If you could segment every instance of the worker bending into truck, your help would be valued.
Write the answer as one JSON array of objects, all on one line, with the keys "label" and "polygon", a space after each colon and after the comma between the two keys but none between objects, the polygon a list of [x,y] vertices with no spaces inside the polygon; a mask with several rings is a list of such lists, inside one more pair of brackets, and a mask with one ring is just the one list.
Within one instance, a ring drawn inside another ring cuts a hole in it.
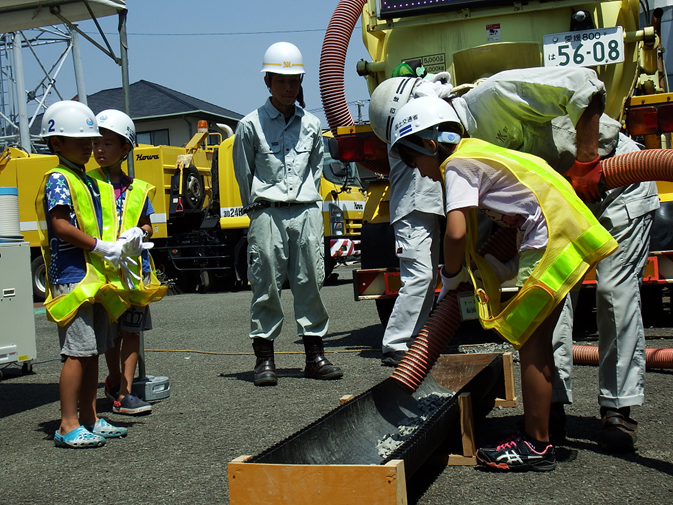
[{"label": "worker bending into truck", "polygon": [[159,282],[154,275],[151,265],[147,243],[153,232],[150,215],[154,212],[150,198],[155,192],[155,188],[146,182],[129,177],[122,169],[122,165],[135,145],[136,132],[134,123],[129,116],[119,110],[109,109],[99,113],[96,117],[101,136],[93,140],[94,158],[100,168],[88,172],[92,178],[111,184],[114,189],[120,236],[136,242],[136,249],[133,253],[141,267],[135,278],[129,273],[126,278],[132,304],[113,325],[114,333],[114,344],[105,354],[109,374],[105,380],[105,394],[113,403],[112,410],[116,413],[129,415],[148,414],[152,412],[152,405],[132,394],[132,387],[140,351],[140,332],[152,329],[152,322],[148,302],[160,299],[165,291],[159,288]]},{"label": "worker bending into truck", "polygon": [[114,426],[97,416],[96,407],[99,356],[111,348],[113,338],[110,322],[120,316],[129,306],[128,297],[122,282],[121,265],[132,266],[134,260],[125,257],[122,240],[117,240],[115,202],[112,185],[97,182],[84,172],[92,152],[92,139],[99,136],[95,115],[86,105],[73,101],[60,101],[50,106],[43,115],[41,133],[51,152],[58,156],[58,166],[46,172],[36,200],[36,209],[42,253],[46,268],[46,295],[45,306],[49,319],[57,323],[63,364],[59,382],[61,421],[54,438],[55,446],[69,448],[103,447],[107,438],[126,436],[127,428]]},{"label": "worker bending into truck", "polygon": [[[455,111],[448,103],[437,97],[421,97],[411,101],[399,109],[393,120],[390,156],[400,156],[404,163],[424,176],[445,183],[446,229],[444,237],[444,264],[440,272],[443,285],[439,300],[464,283],[472,283],[473,260],[483,280],[478,297],[481,305],[480,318],[484,326],[493,329],[519,349],[521,364],[521,379],[524,407],[524,432],[520,435],[506,440],[496,447],[478,449],[477,462],[497,469],[546,471],[555,469],[556,461],[554,447],[549,438],[549,418],[554,370],[552,347],[552,334],[566,295],[595,262],[607,256],[617,248],[617,243],[600,224],[564,179],[540,158],[510,150],[477,139],[463,138],[464,128]],[[518,256],[517,281],[520,291],[508,304],[501,306],[498,300],[501,280],[488,262],[475,254],[477,227],[476,208],[500,225],[517,230]]]},{"label": "worker bending into truck", "polygon": [[270,46],[265,53],[262,68],[265,83],[271,95],[264,105],[242,119],[237,126],[233,147],[234,168],[243,206],[250,218],[248,233],[248,277],[252,291],[250,336],[256,358],[253,378],[255,386],[272,386],[278,384],[274,355],[274,341],[280,334],[284,318],[280,297],[283,284],[288,282],[294,298],[294,310],[298,334],[303,340],[306,356],[304,375],[310,378],[328,380],[341,378],[344,373],[324,356],[323,338],[328,328],[328,315],[320,296],[320,290],[324,281],[324,260],[323,223],[320,205],[322,199],[319,190],[324,149],[319,119],[304,110],[302,79],[304,73],[303,58],[297,47],[287,42],[279,42]]},{"label": "worker bending into truck", "polygon": [[[510,69],[486,79],[462,96],[451,96],[451,85],[419,80],[410,97],[429,95],[446,97],[454,107],[469,136],[541,157],[559,173],[573,175],[574,186],[593,213],[619,243],[619,251],[598,263],[596,271],[597,316],[599,333],[599,400],[601,420],[598,443],[605,451],[635,451],[637,423],[631,418],[631,406],[641,405],[644,399],[645,349],[639,287],[647,258],[653,214],[659,205],[655,182],[628,185],[611,190],[598,202],[593,202],[598,194],[596,170],[599,159],[638,150],[637,144],[620,132],[620,124],[603,113],[606,89],[593,70],[580,67]],[[554,335],[555,361],[557,371],[552,410],[552,432],[557,443],[565,439],[565,415],[562,404],[572,402],[572,343],[573,309],[569,298],[565,304]],[[380,101],[385,104],[394,99],[397,85],[382,89],[388,98]],[[372,128],[386,129],[385,122]],[[372,105],[377,91],[372,94]]]}]

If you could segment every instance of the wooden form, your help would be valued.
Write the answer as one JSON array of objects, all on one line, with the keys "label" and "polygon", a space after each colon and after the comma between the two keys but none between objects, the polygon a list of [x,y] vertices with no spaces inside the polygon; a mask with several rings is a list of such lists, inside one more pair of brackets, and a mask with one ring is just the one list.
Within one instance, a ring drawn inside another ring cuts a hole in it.
[{"label": "wooden form", "polygon": [[[312,505],[318,503],[322,505],[407,505],[404,460],[392,460],[384,465],[338,464],[284,464],[248,463],[252,456],[241,456],[228,463],[230,505],[255,505],[259,503],[277,504]],[[473,401],[480,406],[480,413],[485,406],[489,410],[495,406],[517,406],[514,384],[512,353],[504,353],[493,373],[502,374],[490,391],[473,390],[461,393],[457,398],[459,409],[461,454],[435,454],[435,460],[448,465],[476,465],[476,446],[473,413]],[[479,374],[492,364],[499,353],[477,353],[469,354],[441,355],[432,370],[432,377],[442,386],[453,391],[461,391]],[[340,406],[354,400],[353,395],[345,395],[339,399]]]},{"label": "wooden form", "polygon": [[228,463],[230,505],[251,505],[255,504],[282,505],[403,505],[407,504],[406,481],[403,460],[393,460],[384,465],[289,465],[245,463],[252,456],[241,456]]}]

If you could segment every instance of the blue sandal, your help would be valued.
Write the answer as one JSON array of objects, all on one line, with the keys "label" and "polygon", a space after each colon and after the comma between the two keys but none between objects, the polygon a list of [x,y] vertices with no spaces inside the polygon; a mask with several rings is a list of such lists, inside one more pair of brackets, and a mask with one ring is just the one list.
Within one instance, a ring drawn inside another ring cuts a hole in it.
[{"label": "blue sandal", "polygon": [[112,425],[103,418],[99,418],[95,425],[85,426],[87,430],[95,435],[106,438],[118,438],[127,436],[128,429],[124,427],[119,427]]},{"label": "blue sandal", "polygon": [[54,442],[57,447],[72,448],[93,448],[105,445],[105,439],[101,436],[92,433],[83,426],[80,426],[64,435],[62,435],[57,431],[54,436]]}]

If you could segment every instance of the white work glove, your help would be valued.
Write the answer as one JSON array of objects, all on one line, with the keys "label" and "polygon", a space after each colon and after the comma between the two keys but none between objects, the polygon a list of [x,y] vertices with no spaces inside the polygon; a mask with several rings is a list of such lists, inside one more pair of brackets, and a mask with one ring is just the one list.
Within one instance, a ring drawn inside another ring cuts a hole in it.
[{"label": "white work glove", "polygon": [[446,277],[444,267],[440,268],[440,273],[442,281],[442,288],[438,297],[438,302],[442,300],[446,294],[450,291],[454,291],[461,283],[466,282],[470,282],[470,278],[467,271],[463,266],[455,275],[451,277]]},{"label": "white work glove", "polygon": [[414,97],[431,96],[433,97],[446,98],[450,97],[453,89],[453,87],[450,82],[451,77],[449,72],[439,72],[441,73],[430,75],[427,77],[416,86],[413,91]]},{"label": "white work glove", "polygon": [[96,239],[96,243],[91,252],[107,261],[116,268],[119,268],[122,255],[122,245],[118,242],[109,242]]},{"label": "white work glove", "polygon": [[143,250],[152,248],[154,244],[151,242],[143,242],[144,232],[140,227],[134,227],[122,232],[118,240],[118,243],[122,244],[122,248],[123,256],[137,256],[141,254]]},{"label": "white work glove", "polygon": [[138,275],[131,270],[131,267],[137,265],[137,262],[133,259],[129,257],[123,257],[121,260],[121,269],[123,274],[123,278],[127,289],[131,290],[135,288],[136,286],[135,282],[141,281],[141,276]]},{"label": "white work glove", "polygon": [[518,254],[504,264],[494,256],[487,253],[484,258],[493,268],[500,283],[502,283],[511,279],[517,275],[518,271],[518,260],[519,256]]}]

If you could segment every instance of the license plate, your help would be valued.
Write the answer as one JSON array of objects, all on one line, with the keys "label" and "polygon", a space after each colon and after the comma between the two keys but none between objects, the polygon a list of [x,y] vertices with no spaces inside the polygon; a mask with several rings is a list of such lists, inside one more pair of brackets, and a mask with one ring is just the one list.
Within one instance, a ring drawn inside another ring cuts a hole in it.
[{"label": "license plate", "polygon": [[620,63],[624,61],[624,52],[623,31],[622,27],[618,27],[594,29],[545,35],[543,41],[544,66],[581,66],[586,67]]}]

